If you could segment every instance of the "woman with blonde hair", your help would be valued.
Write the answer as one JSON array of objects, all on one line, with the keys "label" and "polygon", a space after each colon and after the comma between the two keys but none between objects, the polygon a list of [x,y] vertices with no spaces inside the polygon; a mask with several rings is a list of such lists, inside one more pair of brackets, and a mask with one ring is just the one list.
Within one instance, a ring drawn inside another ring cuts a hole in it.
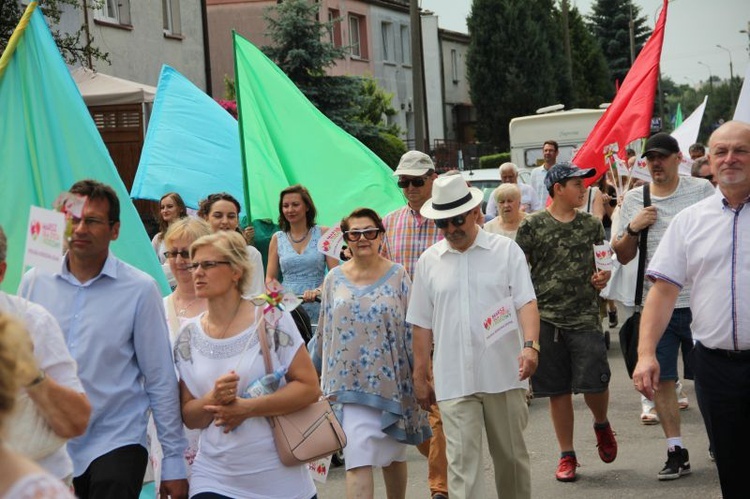
[{"label": "woman with blonde hair", "polygon": [[[196,296],[207,301],[207,311],[186,322],[175,342],[174,357],[179,375],[183,421],[187,427],[201,430],[199,451],[193,464],[190,491],[195,499],[224,497],[247,498],[311,499],[317,494],[306,465],[285,466],[280,461],[269,424],[266,417],[294,412],[316,401],[320,394],[316,373],[301,337],[288,313],[284,312],[277,325],[266,325],[262,308],[243,298],[254,274],[263,270],[253,267],[248,261],[243,237],[236,232],[221,231],[197,239],[190,247],[191,268]],[[276,390],[268,394],[252,397],[248,389],[253,382],[265,376],[266,372],[259,341],[259,334],[266,334],[274,370],[283,374]]]},{"label": "woman with blonde hair", "polygon": [[486,223],[483,227],[485,231],[502,235],[514,239],[521,221],[526,217],[526,213],[520,210],[521,202],[521,192],[517,184],[502,184],[492,193],[497,204],[498,216]]},{"label": "woman with blonde hair", "polygon": [[[34,383],[39,374],[32,352],[32,343],[28,334],[21,324],[6,314],[0,314],[0,434],[6,420],[14,408],[19,391]],[[17,499],[62,499],[74,497],[67,487],[58,479],[49,474],[33,462],[0,444],[0,497]]]}]

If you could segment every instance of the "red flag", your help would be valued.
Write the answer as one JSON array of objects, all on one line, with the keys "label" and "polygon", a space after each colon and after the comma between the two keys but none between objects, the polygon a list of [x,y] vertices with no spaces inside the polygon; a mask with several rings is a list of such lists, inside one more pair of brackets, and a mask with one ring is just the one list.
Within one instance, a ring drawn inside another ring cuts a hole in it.
[{"label": "red flag", "polygon": [[668,4],[668,0],[664,0],[662,9],[653,33],[632,65],[613,100],[573,159],[574,164],[582,168],[595,168],[599,174],[586,181],[588,186],[607,171],[608,165],[605,160],[605,155],[608,150],[619,150],[619,154],[624,160],[626,147],[631,141],[649,136],[651,121],[659,71],[659,63],[662,49]]}]

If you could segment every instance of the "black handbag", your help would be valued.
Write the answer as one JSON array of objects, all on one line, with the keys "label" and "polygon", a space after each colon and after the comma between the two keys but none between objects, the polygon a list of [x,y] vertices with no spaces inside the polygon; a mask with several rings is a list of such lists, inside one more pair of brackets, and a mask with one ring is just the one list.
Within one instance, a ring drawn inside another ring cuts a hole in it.
[{"label": "black handbag", "polygon": [[[643,297],[643,286],[645,270],[645,264],[647,253],[647,244],[648,228],[644,228],[639,235],[639,255],[635,296],[635,311],[624,323],[619,332],[619,340],[627,371],[631,379],[638,359],[638,353],[639,331],[641,315],[641,305]],[[648,183],[644,185],[643,193],[644,199],[644,207],[651,206],[650,191],[650,186]]]}]

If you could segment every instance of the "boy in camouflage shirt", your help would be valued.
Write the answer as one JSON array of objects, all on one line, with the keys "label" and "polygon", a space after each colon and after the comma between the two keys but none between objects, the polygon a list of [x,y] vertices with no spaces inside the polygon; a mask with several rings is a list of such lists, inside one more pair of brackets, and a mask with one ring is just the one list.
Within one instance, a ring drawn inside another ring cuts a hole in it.
[{"label": "boy in camouflage shirt", "polygon": [[529,262],[541,320],[539,366],[532,380],[535,397],[550,397],[550,412],[561,452],[556,475],[558,481],[572,481],[576,479],[577,460],[573,444],[574,417],[572,399],[572,393],[583,393],[585,401],[592,413],[600,458],[607,464],[615,460],[617,453],[617,444],[607,417],[610,372],[599,316],[598,295],[610,278],[610,272],[596,271],[593,245],[603,243],[604,231],[601,221],[590,215],[576,210],[583,202],[586,191],[583,180],[597,174],[593,169],[583,170],[569,163],[558,163],[548,171],[545,183],[552,201],[549,207],[527,217],[519,227],[516,240],[526,255]]}]

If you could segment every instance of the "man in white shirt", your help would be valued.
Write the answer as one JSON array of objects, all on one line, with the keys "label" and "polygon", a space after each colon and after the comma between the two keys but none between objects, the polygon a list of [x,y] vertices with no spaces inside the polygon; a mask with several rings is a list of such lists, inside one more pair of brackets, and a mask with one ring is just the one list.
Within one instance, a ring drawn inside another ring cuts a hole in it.
[{"label": "man in white shirt", "polygon": [[[414,326],[414,372],[415,394],[424,409],[436,400],[442,414],[447,444],[449,496],[453,499],[484,497],[481,457],[482,430],[485,426],[494,465],[497,495],[504,498],[530,498],[531,494],[529,458],[523,435],[529,417],[525,394],[528,386],[527,379],[537,369],[539,319],[533,287],[524,254],[512,240],[480,230],[476,222],[483,196],[479,189],[469,188],[459,175],[435,179],[431,197],[420,210],[423,216],[433,219],[445,238],[426,250],[418,261],[406,320]],[[430,353],[434,343],[434,389],[427,377]]]},{"label": "man in white shirt", "polygon": [[750,124],[732,120],[714,131],[709,141],[711,169],[720,186],[713,195],[683,210],[673,218],[645,274],[655,282],[648,294],[641,320],[638,360],[633,377],[635,388],[648,398],[665,389],[660,374],[661,368],[656,355],[657,345],[669,322],[682,288],[691,286],[690,305],[693,313],[692,332],[696,344],[690,356],[698,402],[715,456],[723,499],[747,498],[745,467],[747,450],[750,446],[750,426],[747,421],[750,410],[750,314],[748,286],[750,279],[750,214]]},{"label": "man in white shirt", "polygon": [[530,183],[537,195],[538,202],[541,207],[545,207],[549,198],[549,194],[545,186],[545,180],[549,169],[557,163],[557,159],[559,152],[559,146],[557,142],[553,140],[548,140],[544,142],[542,151],[544,163],[532,171],[530,179]]},{"label": "man in white shirt", "polygon": [[[532,186],[518,182],[518,168],[515,164],[507,162],[502,164],[499,169],[502,184],[516,184],[521,192],[521,209],[527,213],[531,213],[544,207],[540,205],[536,192]],[[497,200],[495,199],[496,189],[489,198],[486,209],[486,215],[488,220],[495,218],[498,214]]]},{"label": "man in white shirt", "polygon": [[[0,313],[7,313],[13,315],[21,321],[29,333],[34,347],[34,356],[40,370],[39,376],[24,390],[57,436],[66,439],[82,435],[86,430],[91,411],[91,407],[77,374],[77,366],[67,349],[61,329],[52,315],[42,307],[17,296],[10,295],[0,291]],[[64,445],[48,455],[37,459],[37,462],[50,473],[68,484],[72,483],[73,463]],[[4,279],[6,270],[7,238],[0,225],[0,284]],[[11,426],[15,414],[9,422]]]}]

